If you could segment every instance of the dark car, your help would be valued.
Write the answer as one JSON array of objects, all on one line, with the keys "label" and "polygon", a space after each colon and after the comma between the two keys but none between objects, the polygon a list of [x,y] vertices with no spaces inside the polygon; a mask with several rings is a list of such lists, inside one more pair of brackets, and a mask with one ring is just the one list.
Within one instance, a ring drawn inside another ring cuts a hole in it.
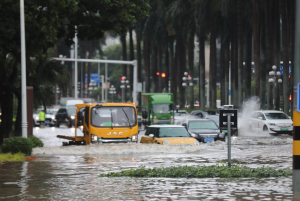
[{"label": "dark car", "polygon": [[59,127],[61,123],[62,124],[66,124],[70,128],[75,125],[75,121],[76,107],[69,107],[67,108],[60,108],[55,116],[56,123],[56,127]]},{"label": "dark car", "polygon": [[194,110],[196,111],[192,111],[190,114],[191,117],[194,118],[204,118],[209,115],[206,111],[198,110]]},{"label": "dark car", "polygon": [[212,120],[208,119],[186,119],[183,123],[182,125],[186,127],[187,131],[189,132],[191,136],[195,138],[200,142],[210,142],[219,140],[221,141],[225,141],[225,133],[221,132],[219,128],[216,123]]}]

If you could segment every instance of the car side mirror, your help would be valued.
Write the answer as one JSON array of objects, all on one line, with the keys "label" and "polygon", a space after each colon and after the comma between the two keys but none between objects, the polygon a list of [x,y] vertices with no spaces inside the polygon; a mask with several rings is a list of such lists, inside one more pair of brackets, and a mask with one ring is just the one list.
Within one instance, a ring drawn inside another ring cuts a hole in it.
[{"label": "car side mirror", "polygon": [[154,138],[154,134],[149,134],[149,136],[150,138]]},{"label": "car side mirror", "polygon": [[147,111],[142,111],[142,115],[143,119],[147,119],[148,118],[148,114]]},{"label": "car side mirror", "polygon": [[83,119],[83,115],[81,111],[78,111],[77,115],[77,119],[78,121],[82,121]]},{"label": "car side mirror", "polygon": [[77,123],[77,127],[80,126],[84,125],[82,124],[82,120],[78,120]]}]

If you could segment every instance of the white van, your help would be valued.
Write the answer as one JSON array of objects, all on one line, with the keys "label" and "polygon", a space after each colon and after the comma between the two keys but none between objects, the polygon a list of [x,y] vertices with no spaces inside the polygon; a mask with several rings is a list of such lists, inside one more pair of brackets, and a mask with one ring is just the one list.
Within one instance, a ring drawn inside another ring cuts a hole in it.
[{"label": "white van", "polygon": [[70,99],[66,100],[66,107],[76,107],[76,104],[84,104],[84,101],[79,99]]}]

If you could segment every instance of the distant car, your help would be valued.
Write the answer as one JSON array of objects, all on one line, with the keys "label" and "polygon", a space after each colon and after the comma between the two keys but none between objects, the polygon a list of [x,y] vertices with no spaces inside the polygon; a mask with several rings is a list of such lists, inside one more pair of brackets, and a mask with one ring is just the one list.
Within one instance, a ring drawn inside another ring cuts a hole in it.
[{"label": "distant car", "polygon": [[206,111],[199,110],[195,110],[190,113],[190,117],[195,118],[204,118],[209,115]]},{"label": "distant car", "polygon": [[70,128],[75,125],[75,121],[76,107],[70,107],[66,108],[60,108],[55,116],[56,123],[56,127],[58,127],[62,124],[65,124]]},{"label": "distant car", "polygon": [[184,126],[190,134],[191,136],[195,138],[200,142],[210,142],[219,140],[221,141],[225,141],[225,133],[224,133],[220,131],[218,126],[217,125],[213,120],[207,119],[187,119],[183,122],[182,126]]},{"label": "distant car", "polygon": [[139,127],[142,123],[142,116],[138,115],[137,114],[138,122]]},{"label": "distant car", "polygon": [[219,117],[220,119],[219,115],[209,115],[204,118],[212,120],[218,125],[219,128]]},{"label": "distant car", "polygon": [[218,113],[215,111],[211,110],[207,110],[204,112],[206,112],[210,115],[216,115]]},{"label": "distant car", "polygon": [[263,111],[255,111],[250,114],[249,125],[249,129],[253,131],[263,131],[267,132],[271,134],[288,134],[292,135],[293,131],[293,122],[289,116],[283,112],[274,110],[267,110]]},{"label": "distant car", "polygon": [[[55,118],[55,114],[51,112],[47,111],[45,114],[45,119],[44,124],[49,126],[52,127],[50,126],[55,126],[56,124]],[[33,126],[36,127],[40,126],[39,113],[42,110],[34,110],[33,113]]]},{"label": "distant car", "polygon": [[140,143],[150,143],[166,145],[173,144],[184,144],[195,145],[199,145],[199,143],[195,138],[191,137],[187,131],[183,126],[173,125],[152,125],[148,127],[147,128],[145,134],[141,139]]},{"label": "distant car", "polygon": [[174,113],[174,124],[176,125],[182,121],[182,120],[187,118],[189,114],[186,110],[176,110]]}]

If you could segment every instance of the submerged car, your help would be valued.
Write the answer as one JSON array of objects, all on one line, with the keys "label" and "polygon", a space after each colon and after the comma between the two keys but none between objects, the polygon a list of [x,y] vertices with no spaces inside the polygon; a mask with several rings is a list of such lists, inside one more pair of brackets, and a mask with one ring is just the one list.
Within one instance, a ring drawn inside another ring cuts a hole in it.
[{"label": "submerged car", "polygon": [[221,132],[219,128],[216,123],[212,120],[208,119],[187,119],[183,122],[182,126],[184,126],[190,134],[191,136],[195,138],[200,142],[211,142],[219,140],[221,141],[225,141],[225,133]]},{"label": "submerged car", "polygon": [[150,143],[166,145],[173,144],[184,144],[195,145],[199,145],[199,143],[195,138],[191,137],[187,131],[183,126],[175,125],[152,125],[148,127],[147,128],[145,134],[141,139],[140,143]]},{"label": "submerged car", "polygon": [[204,118],[209,115],[206,111],[199,110],[195,110],[191,112],[190,115],[191,118]]},{"label": "submerged car", "polygon": [[252,112],[249,121],[249,129],[252,131],[264,131],[269,133],[270,134],[288,134],[292,135],[293,131],[293,122],[289,116],[283,112],[274,110],[267,110],[263,111],[258,111]]},{"label": "submerged car", "polygon": [[189,113],[185,110],[176,110],[174,113],[174,123],[175,125],[179,125],[179,122],[181,126],[181,123],[180,122],[188,117]]}]

